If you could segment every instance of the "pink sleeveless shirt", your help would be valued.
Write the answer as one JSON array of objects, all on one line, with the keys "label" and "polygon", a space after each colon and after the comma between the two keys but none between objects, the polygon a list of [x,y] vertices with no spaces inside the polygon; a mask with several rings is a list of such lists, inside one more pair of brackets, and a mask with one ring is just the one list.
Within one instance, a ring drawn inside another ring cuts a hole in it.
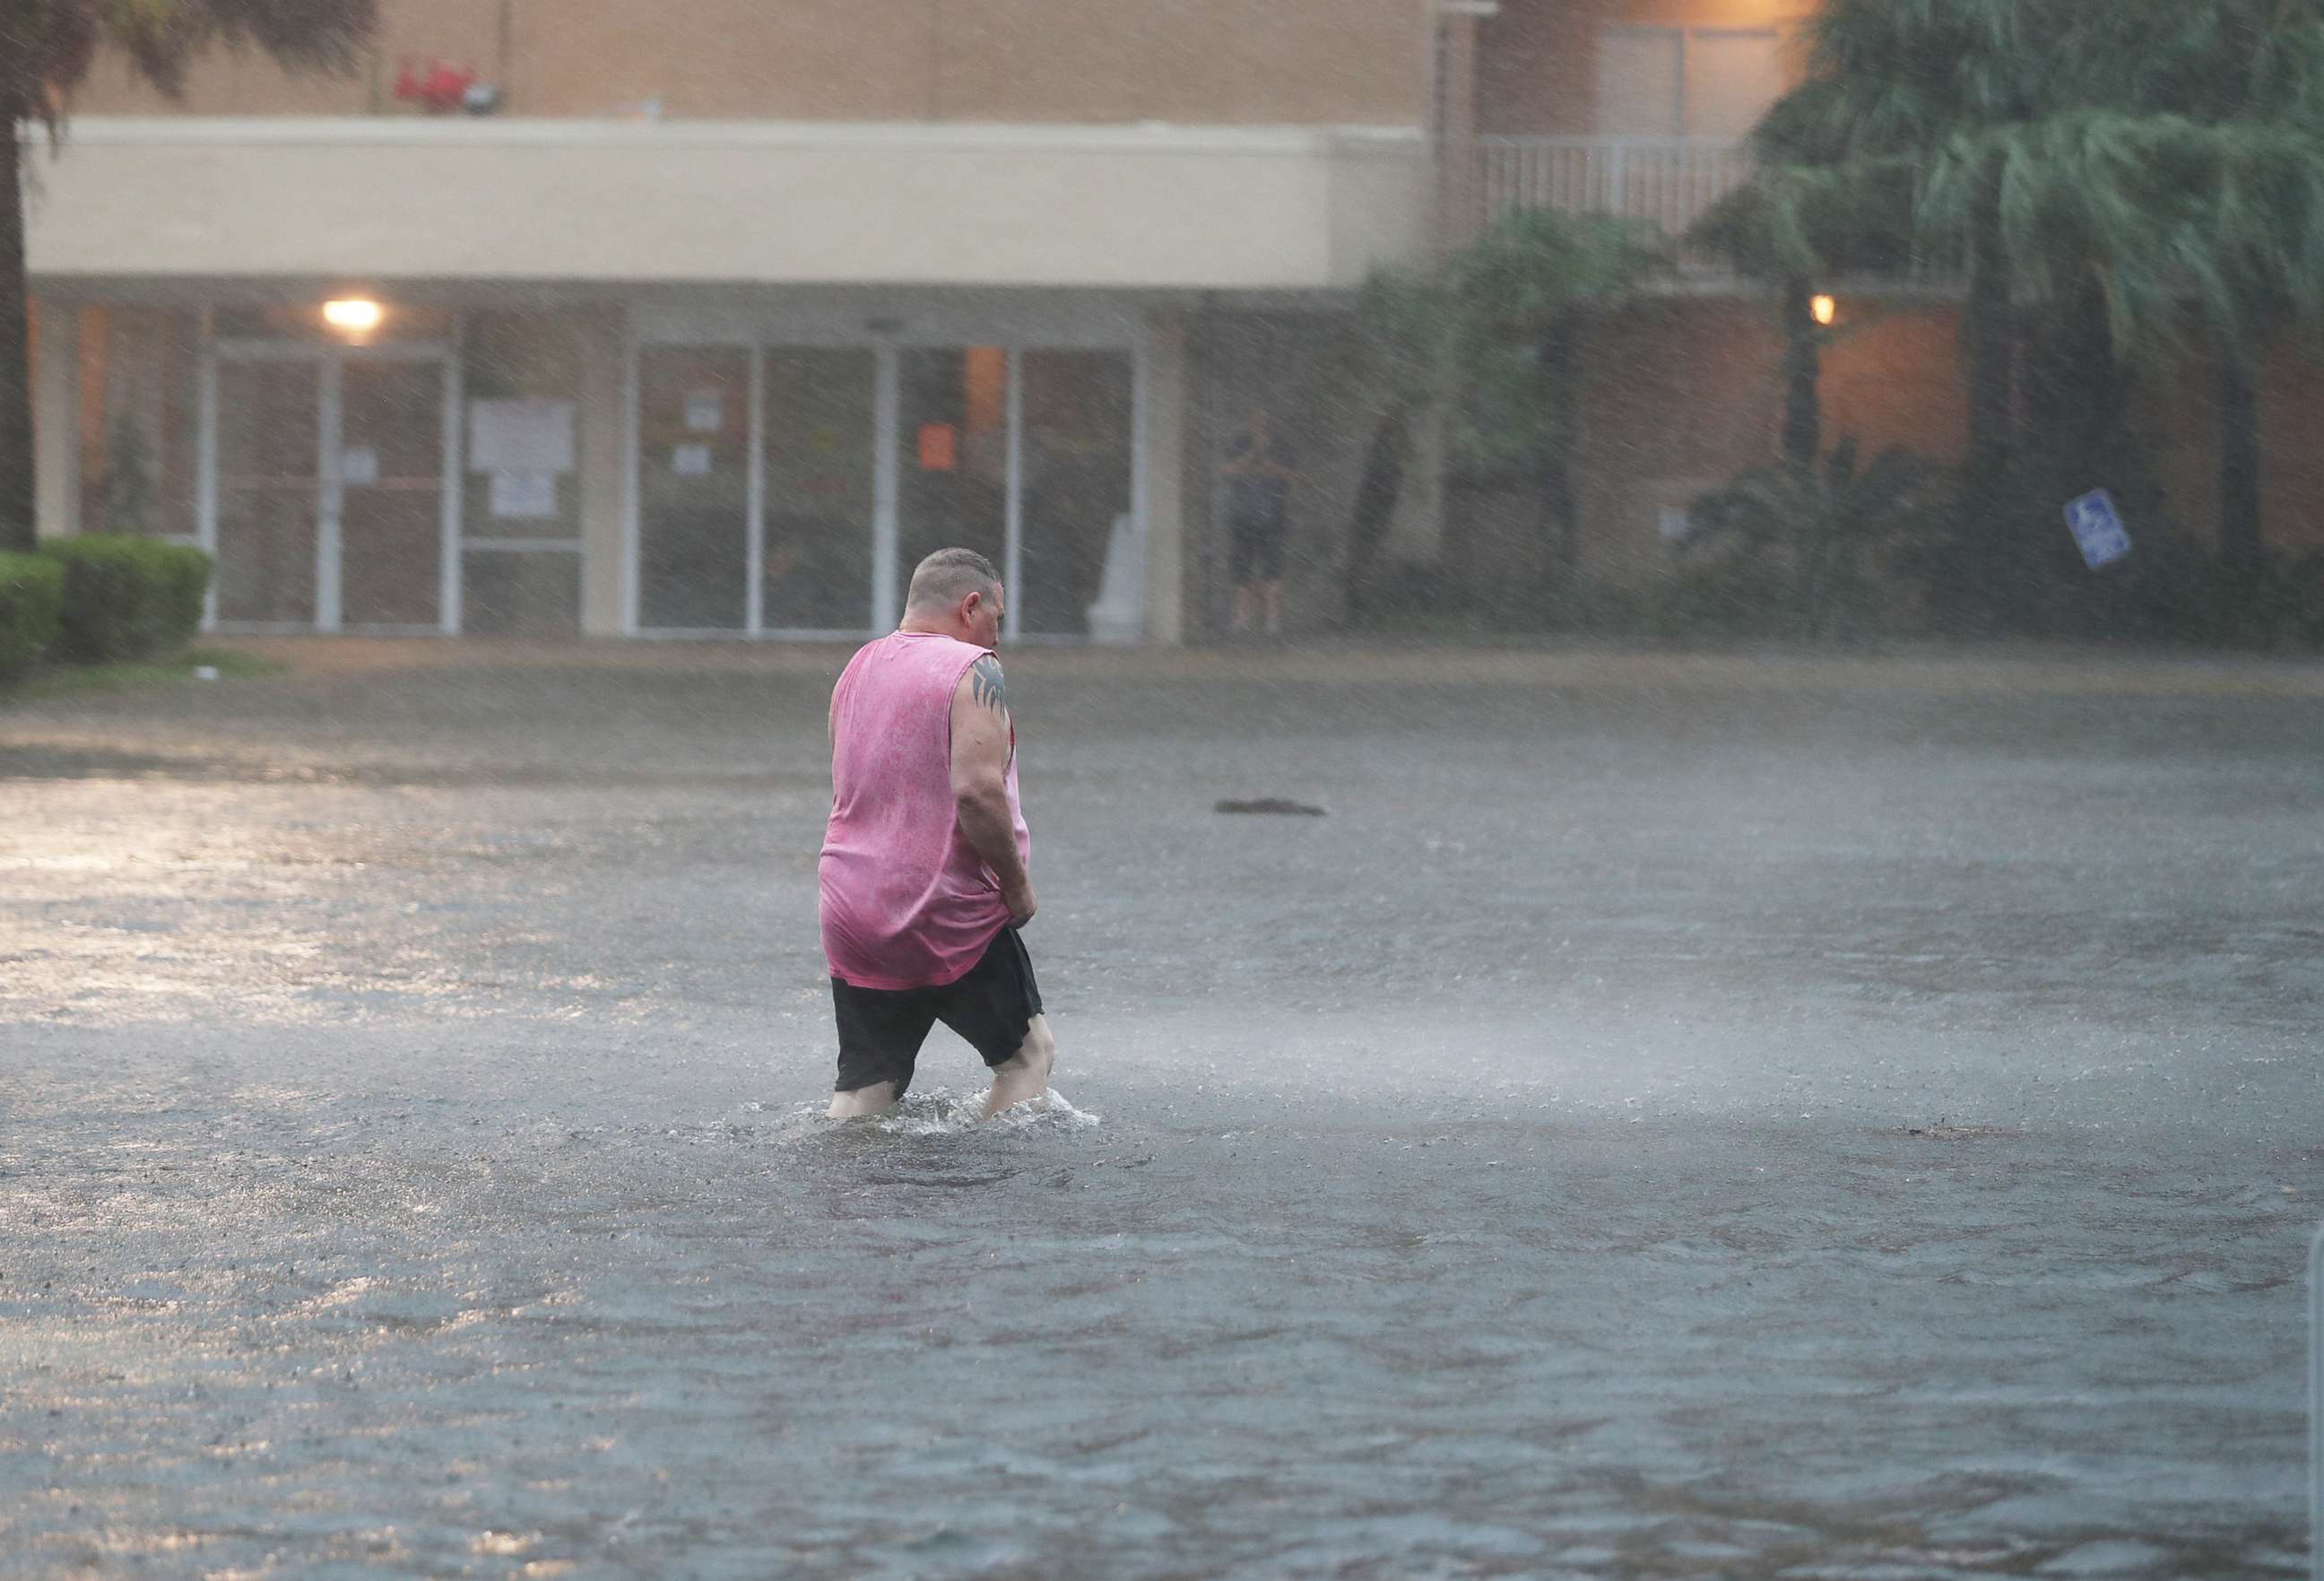
[{"label": "pink sleeveless shirt", "polygon": [[[834,800],[819,864],[821,935],[832,975],[857,987],[894,990],[950,984],[973,967],[1010,918],[995,874],[975,851],[958,825],[951,779],[951,707],[959,681],[986,651],[942,634],[899,632],[867,644],[849,662],[835,689],[833,714]],[[1018,849],[1029,859],[1029,835],[1020,809],[1013,727],[1005,782]]]}]

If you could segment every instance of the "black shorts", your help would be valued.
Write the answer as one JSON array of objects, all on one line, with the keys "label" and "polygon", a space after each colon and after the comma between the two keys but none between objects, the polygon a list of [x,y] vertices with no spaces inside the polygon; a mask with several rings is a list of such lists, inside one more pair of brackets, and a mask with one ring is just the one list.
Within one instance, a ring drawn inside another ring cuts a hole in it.
[{"label": "black shorts", "polygon": [[1019,1052],[1033,1018],[1042,1013],[1042,1003],[1028,954],[1016,928],[1004,926],[975,966],[955,982],[939,986],[899,990],[865,989],[832,977],[839,1047],[836,1092],[848,1092],[892,1080],[895,1097],[902,1097],[913,1077],[918,1052],[935,1022],[940,1021],[974,1047],[989,1066],[997,1066]]},{"label": "black shorts", "polygon": [[1230,527],[1231,571],[1232,582],[1237,586],[1279,581],[1282,578],[1286,529],[1281,520],[1245,519],[1233,522]]}]

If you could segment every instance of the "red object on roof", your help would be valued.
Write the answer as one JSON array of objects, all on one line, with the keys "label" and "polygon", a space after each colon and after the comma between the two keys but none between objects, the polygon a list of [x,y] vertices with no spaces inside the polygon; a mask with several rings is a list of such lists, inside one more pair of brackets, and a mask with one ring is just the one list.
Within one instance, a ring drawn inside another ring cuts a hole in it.
[{"label": "red object on roof", "polygon": [[417,67],[412,58],[407,57],[401,62],[394,92],[399,99],[420,103],[431,113],[452,113],[460,110],[467,90],[480,79],[476,70],[430,58],[424,71]]}]

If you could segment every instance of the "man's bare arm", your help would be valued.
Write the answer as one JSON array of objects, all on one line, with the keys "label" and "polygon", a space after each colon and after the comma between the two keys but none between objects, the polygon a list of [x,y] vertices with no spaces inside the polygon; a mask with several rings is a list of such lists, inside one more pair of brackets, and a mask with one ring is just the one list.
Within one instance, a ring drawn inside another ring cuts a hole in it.
[{"label": "man's bare arm", "polygon": [[1005,785],[1011,736],[1002,673],[998,659],[989,653],[972,665],[956,689],[953,702],[951,774],[958,822],[965,837],[1000,880],[1002,897],[1017,926],[1030,920],[1036,909],[1033,889],[1017,843]]}]

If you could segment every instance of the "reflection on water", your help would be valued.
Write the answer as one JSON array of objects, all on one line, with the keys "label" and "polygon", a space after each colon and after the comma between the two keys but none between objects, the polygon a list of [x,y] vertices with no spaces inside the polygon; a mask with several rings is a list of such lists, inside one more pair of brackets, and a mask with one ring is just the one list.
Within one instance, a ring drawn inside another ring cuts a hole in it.
[{"label": "reflection on water", "polygon": [[981,1092],[931,1087],[875,1119],[831,1123],[815,1102],[760,1100],[708,1111],[629,1092],[588,1096],[578,1117],[461,1079],[457,1051],[417,1076],[428,1096],[368,1094],[328,1069],[231,1086],[225,1115],[205,1112],[183,1079],[109,1080],[63,1063],[14,1077],[14,1125],[0,1134],[1,1548],[42,1574],[100,1573],[117,1556],[185,1556],[179,1576],[266,1575],[270,1552],[347,1576],[473,1574],[1232,1576],[2024,1575],[2064,1559],[2072,1574],[2272,1574],[2296,1533],[2261,1508],[2299,1424],[2255,1381],[2213,1375],[2158,1401],[2135,1357],[2268,1351],[2268,1239],[2300,1210],[2089,1138],[1684,1125],[1685,1149],[1520,1102],[1401,1113],[1316,1096],[1273,1126],[1250,1087],[1202,1098],[1111,1080],[1107,1123],[1053,1093],[1050,1109],[980,1124]]},{"label": "reflection on water", "polygon": [[[1112,683],[1015,661],[1046,870],[1040,937],[1074,1100],[984,1124],[973,1052],[944,1045],[923,1090],[873,1121],[825,1120],[834,1046],[812,917],[827,675],[698,667],[287,683],[12,723],[0,845],[0,1576],[732,1576],[1103,1577],[2292,1576],[2300,1567],[2300,1264],[2324,1179],[2314,1150],[2319,714],[2312,701],[1872,693],[1639,689],[1351,680],[1321,657],[1302,685]],[[1332,808],[1329,820],[1220,819],[1211,809],[1251,785]]]}]

